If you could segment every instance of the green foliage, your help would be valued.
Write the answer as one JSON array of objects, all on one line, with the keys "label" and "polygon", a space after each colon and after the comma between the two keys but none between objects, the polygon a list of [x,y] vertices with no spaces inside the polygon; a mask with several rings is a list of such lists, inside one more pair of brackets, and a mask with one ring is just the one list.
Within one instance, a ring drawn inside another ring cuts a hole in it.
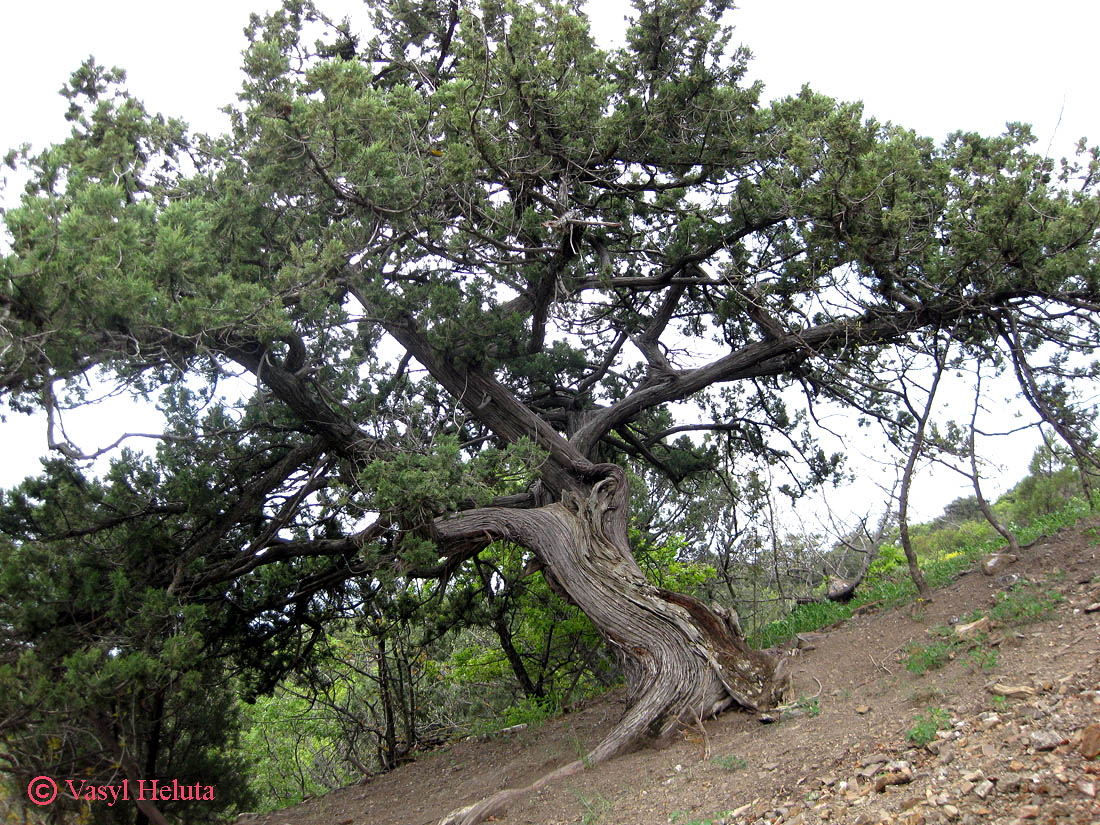
[{"label": "green foliage", "polygon": [[[108,782],[122,770],[207,784],[218,777],[215,802],[164,803],[165,812],[181,823],[214,822],[227,807],[248,805],[251,797],[242,780],[242,762],[233,752],[239,727],[234,686],[212,640],[218,613],[207,605],[178,601],[168,592],[176,553],[171,517],[156,525],[116,518],[119,510],[154,507],[144,497],[156,476],[136,456],[126,456],[112,467],[105,482],[88,482],[68,462],[48,462],[43,475],[0,497],[0,710],[0,737],[18,769],[14,778],[24,784],[35,775],[87,777],[92,782]],[[114,821],[106,806],[84,806],[60,797],[57,806],[92,823]],[[98,531],[87,528],[96,523],[110,526]]]},{"label": "green foliage", "polygon": [[954,645],[948,641],[935,641],[927,644],[911,643],[907,648],[907,653],[905,659],[905,666],[908,671],[917,675],[921,675],[928,671],[942,668],[950,659],[954,658]]},{"label": "green foliage", "polygon": [[718,825],[728,821],[731,813],[728,811],[716,813],[706,818],[700,819],[686,819],[690,814],[684,811],[679,811],[669,815],[669,821],[670,825]]},{"label": "green foliage", "polygon": [[728,772],[733,773],[747,768],[747,762],[740,756],[733,754],[723,756],[713,757],[711,762]]},{"label": "green foliage", "polygon": [[[792,604],[777,568],[804,561],[812,539],[790,540],[777,525],[770,492],[798,496],[842,475],[842,460],[817,444],[815,404],[828,398],[897,428],[906,418],[881,368],[890,360],[923,364],[929,326],[998,369],[1026,357],[1058,412],[1087,441],[1089,422],[1070,379],[1090,380],[1091,309],[1100,299],[1095,237],[1100,159],[1087,151],[1055,168],[1020,124],[995,137],[958,133],[941,145],[811,90],[763,106],[719,3],[641,2],[622,49],[599,50],[577,5],[492,2],[451,13],[435,0],[371,0],[369,34],[332,22],[309,0],[289,0],[246,27],[245,80],[224,136],[193,136],[181,122],[150,113],[124,87],[124,72],[86,61],[63,89],[71,131],[61,144],[7,158],[27,181],[19,204],[2,215],[11,242],[0,259],[0,392],[16,410],[46,412],[60,461],[0,500],[0,737],[28,772],[110,776],[124,760],[163,775],[220,775],[218,805],[245,803],[240,760],[282,760],[300,769],[293,784],[256,769],[262,794],[288,800],[358,771],[393,768],[424,740],[488,716],[530,719],[615,683],[621,674],[598,629],[552,590],[625,563],[624,583],[642,579],[623,555],[609,561],[582,535],[585,576],[537,569],[549,560],[540,516],[558,515],[568,492],[607,494],[615,463],[637,482],[631,503],[605,514],[616,537],[626,531],[649,584],[741,603],[740,571],[769,611],[753,618],[761,645],[847,617],[854,605],[910,599],[895,550],[885,551],[852,605],[808,605],[762,629]],[[96,481],[58,423],[69,408],[94,402],[99,390],[159,401],[168,429],[150,458],[125,453]],[[946,582],[994,538],[970,520],[914,538],[931,583]],[[1045,478],[1019,490],[1012,511],[1023,520],[1062,495],[1054,455],[1037,459]],[[235,693],[254,705],[241,750]],[[181,821],[217,815],[194,805],[169,813]],[[340,744],[327,763],[304,756]]]},{"label": "green foliage", "polygon": [[[797,606],[782,618],[766,625],[750,637],[755,647],[770,647],[785,642],[799,633],[814,631],[849,617],[854,609],[866,603],[894,607],[911,602],[916,596],[916,590],[908,576],[900,549],[886,544],[851,603],[815,602]],[[912,530],[927,553],[939,552],[939,556],[925,556],[920,563],[930,586],[942,587],[973,566],[982,556],[1003,546],[1001,536],[979,523],[960,531],[960,525],[941,523],[937,530],[919,524]],[[1063,599],[1056,591],[1044,591],[1036,585],[1020,582],[1008,593],[999,593],[990,617],[1007,624],[1019,623],[1031,615],[1041,618]],[[1089,514],[1088,506],[1080,496],[1071,496],[1059,509],[1037,517],[1030,523],[1016,528],[1022,543],[1074,524]],[[906,656],[907,669],[919,674],[943,666],[954,651],[949,644],[945,650],[942,642],[931,645],[915,645]],[[991,659],[990,654],[979,654],[978,666],[985,668]]]},{"label": "green foliage", "polygon": [[968,659],[974,667],[987,672],[995,669],[999,664],[999,654],[997,649],[992,647],[979,647],[970,651],[968,655]]},{"label": "green foliage", "polygon": [[906,733],[907,740],[922,748],[933,740],[937,731],[948,729],[950,725],[950,716],[947,711],[941,708],[931,707],[926,713],[918,714],[914,717],[914,725]]},{"label": "green foliage", "polygon": [[1047,617],[1052,610],[1064,601],[1064,597],[1059,592],[1025,580],[1021,580],[1013,585],[1008,591],[1001,591],[995,595],[993,605],[989,612],[991,617],[1006,624],[1024,624],[1037,622]]},{"label": "green foliage", "polygon": [[265,811],[296,804],[308,796],[320,795],[332,788],[348,784],[359,776],[351,766],[332,758],[342,750],[341,740],[344,734],[333,715],[304,696],[282,690],[273,695],[259,697],[254,704],[242,707],[244,730],[239,747],[247,766],[247,773],[252,794],[260,803],[258,810]]},{"label": "green foliage", "polygon": [[787,709],[786,713],[790,713],[794,712],[794,715],[803,715],[814,718],[820,715],[821,711],[820,703],[818,697],[810,697],[802,696]]},{"label": "green foliage", "polygon": [[793,637],[799,633],[813,631],[850,617],[852,609],[850,605],[833,602],[814,602],[797,607],[782,619],[765,625],[758,634],[751,637],[752,644],[756,647],[764,648],[773,646]]},{"label": "green foliage", "polygon": [[597,794],[593,797],[587,797],[583,795],[578,795],[578,800],[583,808],[583,812],[581,820],[582,825],[597,825],[602,821],[604,817],[613,807],[612,803],[600,794]]}]

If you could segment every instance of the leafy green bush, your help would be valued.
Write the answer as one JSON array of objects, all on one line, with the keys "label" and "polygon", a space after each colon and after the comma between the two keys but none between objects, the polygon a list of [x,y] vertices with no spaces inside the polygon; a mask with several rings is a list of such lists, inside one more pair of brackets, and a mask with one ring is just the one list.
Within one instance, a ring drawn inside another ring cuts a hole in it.
[{"label": "leafy green bush", "polygon": [[950,716],[946,710],[933,707],[928,709],[927,713],[919,714],[914,717],[914,726],[907,731],[906,738],[919,747],[925,746],[935,738],[936,731],[950,728]]},{"label": "leafy green bush", "polygon": [[1064,597],[1056,590],[1046,589],[1039,585],[1028,581],[1019,581],[1011,589],[996,594],[993,606],[990,610],[991,617],[1006,624],[1024,624],[1037,622],[1046,617],[1056,606],[1064,601]]},{"label": "leafy green bush", "polygon": [[941,640],[925,644],[911,643],[907,648],[905,663],[906,670],[917,675],[921,675],[927,671],[939,669],[953,658],[955,645],[949,641]]}]

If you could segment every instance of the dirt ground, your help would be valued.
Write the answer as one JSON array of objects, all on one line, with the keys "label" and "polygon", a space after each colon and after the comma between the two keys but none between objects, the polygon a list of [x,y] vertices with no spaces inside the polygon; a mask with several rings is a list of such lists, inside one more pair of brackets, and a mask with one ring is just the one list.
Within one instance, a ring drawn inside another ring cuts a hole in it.
[{"label": "dirt ground", "polygon": [[[770,725],[733,711],[684,734],[665,749],[643,749],[552,785],[518,803],[497,821],[522,825],[696,825],[846,823],[850,825],[960,823],[1046,823],[1100,825],[1100,760],[1093,752],[1100,725],[1100,519],[1039,541],[1006,570],[990,577],[975,569],[937,593],[929,605],[863,613],[806,640],[796,671],[793,699],[804,701]],[[488,741],[465,741],[443,747],[395,771],[269,815],[240,817],[242,825],[425,825],[503,788],[527,784],[587,751],[609,730],[625,708],[622,694],[613,693],[540,726]],[[904,667],[908,644],[931,642],[935,629],[959,624],[962,616],[991,607],[995,595],[1015,580],[1029,580],[1065,599],[1039,623],[994,625],[982,647],[987,667],[995,649],[996,666],[985,670],[962,648],[944,667],[915,676]],[[907,740],[907,733],[930,708],[943,709],[948,727],[924,748]]]}]

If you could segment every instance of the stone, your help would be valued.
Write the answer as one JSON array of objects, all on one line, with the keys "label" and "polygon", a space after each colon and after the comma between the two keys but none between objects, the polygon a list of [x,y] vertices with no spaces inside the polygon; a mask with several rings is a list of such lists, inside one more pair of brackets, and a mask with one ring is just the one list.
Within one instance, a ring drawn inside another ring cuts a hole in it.
[{"label": "stone", "polygon": [[1040,809],[1038,805],[1023,805],[1018,810],[1018,816],[1022,819],[1032,819],[1037,818],[1040,814]]},{"label": "stone", "polygon": [[974,794],[983,800],[987,798],[994,788],[992,780],[986,779],[980,782],[973,790]]},{"label": "stone", "polygon": [[1090,604],[1083,609],[1085,613],[1092,613],[1100,611],[1100,602],[1096,602],[1091,604]]},{"label": "stone", "polygon": [[955,754],[955,750],[951,743],[945,743],[938,754],[937,759],[938,762],[943,765],[948,765],[954,760]]},{"label": "stone", "polygon": [[989,632],[990,626],[990,620],[988,616],[985,616],[973,622],[962,624],[955,626],[955,633],[959,638],[968,640],[974,638],[980,634]]},{"label": "stone", "polygon": [[1064,737],[1059,733],[1051,729],[1039,731],[1032,731],[1030,738],[1030,744],[1038,751],[1047,751],[1055,749],[1065,741]]},{"label": "stone", "polygon": [[860,715],[864,715],[871,711],[870,706],[866,705],[861,705],[856,708],[856,713]]},{"label": "stone", "polygon": [[983,712],[979,717],[980,722],[983,729],[990,729],[1000,724],[1001,720],[1000,716],[994,712]]},{"label": "stone", "polygon": [[997,575],[1004,572],[1009,565],[1018,561],[1018,557],[1010,553],[996,553],[985,556],[982,560],[980,564],[982,572],[986,575],[991,576]]},{"label": "stone", "polygon": [[798,649],[805,650],[812,650],[816,648],[818,643],[825,638],[825,634],[808,632],[804,633],[796,634],[796,644]]},{"label": "stone", "polygon": [[1082,756],[1086,759],[1093,759],[1100,755],[1100,723],[1095,723],[1085,728],[1082,734],[1080,749]]},{"label": "stone", "polygon": [[1038,691],[1029,686],[1019,685],[1008,685],[996,683],[988,687],[992,693],[1010,698],[1033,697],[1038,695]]},{"label": "stone", "polygon": [[1076,785],[1077,789],[1084,795],[1090,798],[1095,798],[1097,793],[1095,780],[1083,777],[1077,780]]}]

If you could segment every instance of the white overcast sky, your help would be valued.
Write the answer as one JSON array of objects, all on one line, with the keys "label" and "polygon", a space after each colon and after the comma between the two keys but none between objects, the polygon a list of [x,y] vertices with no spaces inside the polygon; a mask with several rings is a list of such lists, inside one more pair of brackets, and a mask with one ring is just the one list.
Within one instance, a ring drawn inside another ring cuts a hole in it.
[{"label": "white overcast sky", "polygon": [[[1094,41],[1100,20],[1100,4],[1087,0],[921,0],[743,0],[733,18],[737,35],[755,54],[750,76],[766,83],[766,99],[796,92],[803,83],[840,99],[865,101],[866,115],[901,124],[938,139],[957,129],[998,134],[1008,121],[1031,122],[1039,139],[1035,148],[1061,157],[1083,136],[1100,143],[1100,108],[1096,89],[1100,68]],[[56,93],[73,69],[91,53],[101,63],[126,68],[129,88],[151,110],[182,117],[197,131],[217,131],[225,124],[218,108],[232,101],[240,82],[239,63],[249,11],[274,8],[273,0],[192,0],[186,3],[164,3],[153,0],[6,0],[0,13],[0,152],[26,141],[39,148],[66,135],[63,100]],[[46,451],[43,424],[12,414],[0,427],[0,486],[8,486],[37,469],[34,457]],[[123,431],[153,424],[123,425],[126,416],[142,417],[136,407],[125,406],[111,418],[121,429],[106,433],[102,417],[73,437],[85,450],[110,443]],[[601,41],[621,31],[627,3],[595,1],[588,6]],[[366,20],[362,4],[351,0],[319,1],[332,16]],[[967,491],[954,487],[928,499],[918,516],[931,516],[950,499]],[[1023,446],[1005,469],[1007,479],[1023,474],[1031,447]]]}]

